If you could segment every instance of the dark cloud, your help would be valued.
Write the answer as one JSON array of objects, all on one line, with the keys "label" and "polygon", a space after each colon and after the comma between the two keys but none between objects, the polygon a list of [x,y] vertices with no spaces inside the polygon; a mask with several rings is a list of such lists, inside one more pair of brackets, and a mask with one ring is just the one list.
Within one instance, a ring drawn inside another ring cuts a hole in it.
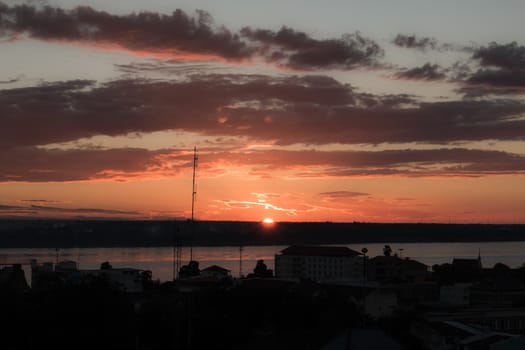
[{"label": "dark cloud", "polygon": [[54,212],[61,212],[81,214],[96,214],[129,215],[139,215],[142,213],[135,211],[130,211],[114,210],[95,208],[70,208],[54,207],[38,205],[30,205],[29,209],[41,211]]},{"label": "dark cloud", "polygon": [[178,9],[169,15],[147,12],[122,16],[114,15],[87,7],[79,7],[73,10],[67,10],[47,6],[39,8],[28,5],[20,5],[9,7],[5,5],[0,8],[0,27],[5,32],[26,32],[32,37],[40,39],[50,39],[83,41],[97,43],[114,43],[131,50],[137,51],[150,50],[171,53],[178,51],[201,54],[215,55],[229,59],[242,59],[251,56],[252,52],[238,35],[232,33],[224,27],[214,28],[211,16],[205,12],[198,9],[195,18]]},{"label": "dark cloud", "polygon": [[440,80],[445,79],[446,75],[443,70],[439,65],[435,64],[426,63],[426,64],[420,67],[409,69],[404,70],[400,72],[396,75],[398,78],[416,80],[426,80],[431,81],[436,80]]},{"label": "dark cloud", "polygon": [[213,136],[241,136],[253,139],[274,141],[282,145],[298,143],[316,144],[337,143],[347,144],[370,143],[430,142],[435,143],[468,140],[524,140],[525,121],[517,117],[525,112],[525,104],[511,100],[455,101],[418,103],[406,95],[392,95],[380,96],[356,92],[353,88],[327,77],[317,76],[274,78],[262,76],[234,75],[193,76],[191,80],[180,82],[168,82],[132,80],[117,81],[97,86],[87,81],[72,81],[27,88],[0,90],[0,148],[42,145],[98,135],[116,136],[130,133],[169,130],[182,130]]},{"label": "dark cloud", "polygon": [[438,49],[438,43],[436,39],[427,37],[418,37],[415,35],[408,35],[398,34],[392,42],[397,46],[405,48],[424,50],[431,49]]},{"label": "dark cloud", "polygon": [[507,70],[514,71],[518,70],[521,71],[525,70],[525,46],[518,45],[516,42],[505,44],[498,44],[492,41],[488,46],[479,48],[473,55],[472,57],[479,60],[482,66],[489,66],[501,68]]},{"label": "dark cloud", "polygon": [[[116,81],[97,88],[92,81],[70,81],[33,87],[0,91],[0,120],[3,126],[0,130],[0,146],[4,147],[16,145],[37,145],[70,140],[102,134],[113,136],[133,132],[146,132],[170,129],[182,129],[199,132],[238,135],[242,132],[235,126],[233,130],[216,121],[222,114],[221,109],[227,110],[232,104],[250,101],[261,101],[255,112],[280,108],[279,103],[313,104],[323,106],[350,105],[354,100],[351,89],[341,85],[331,78],[313,76],[300,78],[273,79],[261,76],[208,76],[195,78],[189,82],[174,82]],[[259,121],[240,117],[238,123],[250,123]]]},{"label": "dark cloud", "polygon": [[472,58],[478,60],[482,68],[473,73],[469,71],[464,72],[457,77],[464,85],[456,91],[464,94],[467,98],[485,96],[491,94],[502,95],[525,94],[525,47],[519,45],[515,42],[507,44],[499,44],[492,42],[487,46],[479,48],[473,53]]},{"label": "dark cloud", "polygon": [[[331,176],[340,177],[365,176],[480,176],[496,174],[525,174],[525,156],[498,151],[458,149],[417,150],[407,149],[376,151],[314,151],[310,150],[298,151],[271,150],[247,151],[227,151],[208,149],[201,150],[199,160],[199,170],[209,176],[219,175],[224,168],[235,167],[251,168],[253,173],[263,177],[270,177],[275,170],[290,171],[294,176],[315,178]],[[138,178],[145,176],[162,177],[171,176],[191,167],[191,155],[173,150],[156,151],[136,150],[109,150],[102,152],[98,150],[68,151],[34,149],[16,150],[0,153],[0,182],[14,181],[33,182],[101,180],[116,180]],[[333,198],[367,196],[367,193],[344,191],[322,193]],[[34,209],[45,207],[56,208],[43,203],[30,206]]]},{"label": "dark cloud", "polygon": [[462,81],[466,85],[458,90],[468,97],[479,96],[490,94],[508,95],[511,94],[525,94],[525,47],[517,45],[515,42],[503,45],[498,44],[493,42],[486,47],[481,47],[474,53],[472,57],[478,60],[482,68],[473,73],[464,75]]},{"label": "dark cloud", "polygon": [[17,77],[12,79],[6,80],[0,80],[0,84],[11,84],[17,82],[21,79],[21,76],[19,76]]},{"label": "dark cloud", "polygon": [[519,71],[497,70],[479,70],[467,79],[468,84],[475,84],[486,85],[494,87],[509,88],[525,88],[525,70]]},{"label": "dark cloud", "polygon": [[457,61],[447,70],[451,72],[452,78],[452,79],[457,80],[464,80],[468,78],[472,75],[472,70],[469,64],[465,63],[466,62]]},{"label": "dark cloud", "polygon": [[15,210],[24,209],[24,207],[19,206],[5,205],[1,205],[0,203],[0,211],[6,211]]},{"label": "dark cloud", "polygon": [[269,30],[246,28],[241,29],[241,34],[245,37],[261,43],[263,53],[271,60],[283,65],[301,69],[324,68],[337,68],[350,69],[356,66],[373,64],[377,58],[384,54],[379,45],[372,40],[364,37],[359,32],[343,35],[340,39],[318,40],[311,37],[307,33],[296,31],[287,27],[283,27],[277,32]]},{"label": "dark cloud", "polygon": [[52,204],[63,203],[63,201],[52,200],[38,199],[21,199],[23,200],[19,200],[19,202],[26,203],[41,203]]},{"label": "dark cloud", "polygon": [[363,108],[395,108],[405,106],[407,105],[416,106],[417,104],[415,96],[407,94],[388,94],[380,96],[368,93],[355,93],[356,106],[359,106]]},{"label": "dark cloud", "polygon": [[362,65],[370,65],[383,53],[378,44],[358,33],[344,35],[339,39],[316,40],[305,33],[286,27],[277,32],[268,30],[245,28],[239,33],[234,33],[223,27],[214,26],[212,17],[204,11],[198,9],[195,16],[191,16],[179,9],[169,15],[147,12],[119,16],[96,10],[89,7],[79,7],[73,10],[66,10],[49,6],[39,7],[24,5],[8,6],[3,4],[0,8],[0,35],[15,37],[20,33],[28,33],[30,37],[47,40],[77,41],[94,44],[115,44],[132,51],[157,53],[176,57],[180,53],[204,55],[235,61],[252,58],[256,56],[283,66],[299,69],[338,68],[350,69]]},{"label": "dark cloud", "polygon": [[[166,151],[149,151],[141,149],[80,150],[60,150],[56,149],[48,150],[29,147],[23,147],[6,150],[0,150],[0,181],[29,181],[34,182],[57,181],[72,181],[96,179],[117,179],[122,176],[128,178],[140,176],[149,171],[160,171],[165,164],[157,157],[166,153]],[[178,169],[167,169],[173,174],[177,173]]]},{"label": "dark cloud", "polygon": [[371,194],[367,193],[360,192],[346,191],[335,191],[331,192],[324,192],[320,193],[321,196],[328,197],[332,199],[337,198],[352,198],[357,197],[368,196]]},{"label": "dark cloud", "polygon": [[485,97],[488,95],[515,95],[524,93],[524,89],[522,88],[495,87],[490,86],[486,85],[467,85],[459,88],[455,90],[457,92],[463,95],[466,99],[473,98],[478,98]]},{"label": "dark cloud", "polygon": [[[92,219],[97,217],[102,218],[120,217],[143,218],[148,218],[149,214],[137,211],[116,210],[96,208],[71,208],[51,206],[41,205],[17,206],[5,205],[0,205],[0,215],[3,217],[28,217],[33,218],[41,216],[48,217],[72,217],[81,218],[85,215]],[[42,202],[46,202],[44,199]]]},{"label": "dark cloud", "polygon": [[217,65],[202,63],[188,63],[183,61],[167,60],[159,61],[161,60],[152,60],[151,62],[143,63],[115,64],[115,67],[122,73],[135,75],[138,74],[143,75],[144,73],[151,72],[159,73],[165,75],[177,75],[200,74],[204,72],[212,72],[226,70],[222,67],[217,67]]},{"label": "dark cloud", "polygon": [[[217,152],[208,154],[207,157],[214,162],[220,163],[229,159],[235,163],[249,165],[267,164],[267,171],[282,169],[293,170],[304,176],[355,176],[378,175],[439,176],[472,176],[496,174],[525,174],[525,156],[498,151],[473,150],[456,148],[450,149],[416,150],[407,149],[375,151],[263,151],[244,153]],[[321,173],[308,170],[313,168],[322,167]]]}]

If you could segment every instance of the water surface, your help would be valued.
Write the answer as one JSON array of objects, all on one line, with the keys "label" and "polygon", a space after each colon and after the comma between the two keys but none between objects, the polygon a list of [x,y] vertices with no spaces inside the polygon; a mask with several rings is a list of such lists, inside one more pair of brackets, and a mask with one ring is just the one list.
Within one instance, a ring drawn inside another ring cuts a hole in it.
[{"label": "water surface", "polygon": [[[31,259],[36,259],[40,262],[51,262],[67,260],[77,261],[81,269],[98,269],[102,262],[109,261],[113,267],[131,267],[152,271],[154,280],[166,281],[173,278],[173,259],[174,253],[172,247],[154,247],[132,248],[85,248],[59,249],[29,248],[0,249],[0,264],[22,263],[26,272],[26,278],[30,281],[30,272],[29,263]],[[495,263],[500,262],[514,268],[522,265],[525,261],[525,242],[464,242],[460,243],[394,243],[390,244],[394,252],[403,257],[409,257],[431,266],[435,264],[450,263],[453,258],[475,258],[481,253],[483,267],[492,267]],[[274,269],[274,256],[287,246],[254,246],[230,247],[193,247],[193,256],[200,264],[201,269],[215,264],[231,270],[233,276],[238,277],[242,268],[242,275],[252,272],[257,260],[263,259],[270,269]],[[365,246],[368,250],[368,256],[381,255],[384,243],[346,245],[350,248],[359,251]],[[189,248],[182,248],[182,262],[187,263],[189,256]],[[242,257],[242,267],[240,262]]]}]

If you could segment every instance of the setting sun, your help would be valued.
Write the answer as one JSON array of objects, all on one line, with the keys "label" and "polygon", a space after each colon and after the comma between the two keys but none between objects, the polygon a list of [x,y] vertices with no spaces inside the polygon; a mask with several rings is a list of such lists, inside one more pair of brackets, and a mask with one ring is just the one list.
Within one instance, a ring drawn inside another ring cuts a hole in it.
[{"label": "setting sun", "polygon": [[263,222],[266,225],[272,225],[274,224],[274,220],[271,218],[268,217],[264,219]]}]

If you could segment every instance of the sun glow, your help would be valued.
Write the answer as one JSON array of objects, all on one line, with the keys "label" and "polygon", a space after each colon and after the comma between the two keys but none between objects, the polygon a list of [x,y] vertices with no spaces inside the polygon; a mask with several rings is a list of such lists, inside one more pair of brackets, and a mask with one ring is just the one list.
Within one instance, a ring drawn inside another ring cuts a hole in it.
[{"label": "sun glow", "polygon": [[272,225],[274,224],[274,220],[271,218],[268,217],[262,220],[263,224],[268,225]]}]

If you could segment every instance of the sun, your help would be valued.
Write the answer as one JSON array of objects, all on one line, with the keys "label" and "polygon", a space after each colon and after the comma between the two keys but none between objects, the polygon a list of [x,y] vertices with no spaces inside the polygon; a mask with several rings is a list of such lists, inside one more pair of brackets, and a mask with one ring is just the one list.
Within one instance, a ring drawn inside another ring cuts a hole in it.
[{"label": "sun", "polygon": [[262,222],[264,222],[262,223],[269,226],[274,224],[274,220],[272,218],[268,217],[267,217],[265,218],[264,218]]}]

